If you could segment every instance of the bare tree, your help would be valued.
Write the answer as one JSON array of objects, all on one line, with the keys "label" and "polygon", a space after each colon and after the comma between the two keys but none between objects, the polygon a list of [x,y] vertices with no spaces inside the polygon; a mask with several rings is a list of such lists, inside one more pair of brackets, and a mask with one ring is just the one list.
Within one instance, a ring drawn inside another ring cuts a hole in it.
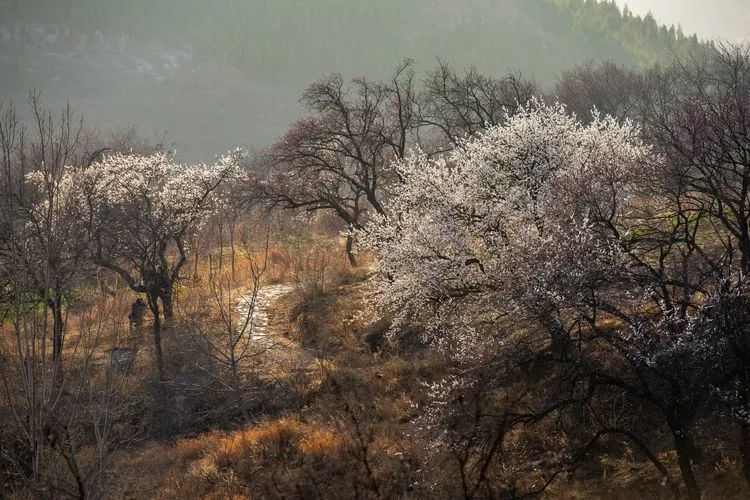
[{"label": "bare tree", "polygon": [[64,345],[65,308],[76,277],[81,275],[85,266],[86,237],[74,223],[81,215],[65,191],[64,181],[67,167],[81,160],[80,139],[83,128],[82,119],[76,119],[69,106],[63,110],[58,120],[54,119],[52,113],[42,107],[40,94],[33,92],[28,95],[33,123],[31,130],[23,126],[12,103],[8,104],[0,122],[0,148],[2,152],[3,192],[0,252],[11,258],[27,275],[24,285],[29,288],[15,292],[34,295],[49,311],[53,325],[52,334],[53,358],[57,370],[63,370],[60,362]]},{"label": "bare tree", "polygon": [[243,418],[248,419],[245,397],[248,371],[254,368],[248,364],[253,360],[258,360],[270,349],[276,347],[272,338],[258,336],[259,330],[258,298],[263,276],[267,270],[269,237],[267,233],[260,257],[254,258],[247,240],[243,240],[244,252],[249,275],[241,281],[237,281],[233,261],[231,274],[227,275],[224,271],[223,259],[219,259],[219,265],[211,271],[208,281],[209,295],[196,311],[180,311],[187,331],[195,344],[214,364],[218,366],[218,370],[203,370],[214,382],[218,383],[221,389],[230,393],[236,410]]},{"label": "bare tree", "polygon": [[525,105],[539,93],[537,84],[519,74],[511,74],[499,79],[480,74],[474,66],[461,75],[441,60],[435,69],[428,73],[424,80],[419,102],[419,126],[428,134],[426,140],[436,136],[437,143],[433,146],[425,148],[429,151],[444,152],[456,147],[462,139],[487,128],[502,123],[506,117]]},{"label": "bare tree", "polygon": [[[649,83],[653,88],[643,106],[647,135],[652,137],[667,161],[663,184],[666,188],[664,192],[673,201],[682,227],[691,229],[683,233],[694,258],[683,274],[684,291],[696,293],[707,290],[722,297],[734,297],[733,302],[740,309],[734,314],[743,315],[746,279],[750,270],[750,47],[741,45],[719,46],[715,53],[678,61],[668,71],[654,72]],[[743,458],[745,479],[750,483],[750,420],[746,417],[750,402],[750,339],[746,328],[736,328],[737,322],[723,320],[726,329],[718,333],[729,341],[736,365],[736,377],[727,393],[736,395],[732,400],[733,412],[740,426],[740,450]],[[689,301],[674,304],[681,312],[690,306]]]},{"label": "bare tree", "polygon": [[590,120],[592,111],[595,110],[603,114],[613,116],[619,119],[638,118],[638,113],[643,94],[646,90],[646,76],[642,73],[630,68],[624,67],[611,62],[604,62],[599,64],[589,63],[575,67],[564,72],[556,84],[553,90],[555,97],[564,103],[584,121]]},{"label": "bare tree", "polygon": [[[0,410],[5,426],[0,444],[0,455],[6,468],[2,487],[20,485],[42,496],[69,496],[83,498],[89,495],[92,482],[101,477],[111,450],[101,451],[102,467],[96,472],[85,471],[78,463],[77,447],[85,441],[91,419],[116,418],[109,409],[102,406],[90,379],[95,358],[101,353],[103,336],[107,331],[112,307],[104,302],[86,303],[77,293],[88,285],[88,238],[79,223],[83,215],[69,189],[69,175],[88,160],[80,139],[83,131],[82,121],[74,119],[69,107],[62,112],[59,121],[41,107],[39,94],[31,92],[29,100],[34,124],[30,130],[23,126],[12,105],[7,106],[0,122],[0,193],[0,228],[0,280],[3,284],[3,295],[0,304],[0,326],[7,335],[0,339]],[[71,331],[68,315],[74,301],[85,311],[76,313],[76,329]],[[63,342],[71,333],[72,340]]]},{"label": "bare tree", "polygon": [[[9,335],[0,340],[0,409],[4,425],[0,442],[0,454],[3,465],[3,487],[22,488],[40,496],[87,498],[104,477],[116,446],[102,446],[99,450],[99,466],[92,470],[86,469],[79,462],[78,447],[89,442],[88,437],[92,431],[98,437],[103,437],[101,423],[106,420],[109,433],[114,425],[130,418],[133,414],[123,415],[117,407],[124,400],[107,389],[100,391],[93,382],[95,366],[104,349],[104,339],[110,332],[112,305],[104,298],[84,306],[84,312],[77,314],[76,327],[60,360],[55,360],[49,343],[54,327],[46,307],[40,307],[25,294],[14,294],[3,305],[5,316],[2,326]],[[0,266],[3,277],[20,290],[28,278],[21,267],[14,268],[12,260],[8,266]],[[67,369],[61,375],[56,368],[58,363],[66,363]],[[84,282],[78,281],[69,285],[85,286]],[[69,329],[67,321],[63,328]]]},{"label": "bare tree", "polygon": [[[408,147],[410,135],[417,124],[414,111],[415,98],[413,63],[407,60],[396,68],[390,81],[386,83],[373,82],[363,78],[355,78],[348,87],[340,75],[334,74],[310,86],[303,95],[301,101],[314,115],[299,121],[265,154],[272,174],[257,183],[258,194],[272,203],[286,208],[312,211],[331,210],[351,229],[360,229],[363,218],[369,210],[383,215],[382,198],[395,176],[388,166],[392,160],[403,157]],[[347,238],[347,254],[352,265],[356,265],[351,234]]]}]

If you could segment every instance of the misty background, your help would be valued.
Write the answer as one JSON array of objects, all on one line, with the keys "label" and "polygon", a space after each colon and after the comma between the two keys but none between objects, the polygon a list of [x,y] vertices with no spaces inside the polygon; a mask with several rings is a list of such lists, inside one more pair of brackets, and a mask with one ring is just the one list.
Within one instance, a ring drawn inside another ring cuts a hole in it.
[{"label": "misty background", "polygon": [[617,0],[620,6],[627,6],[636,14],[645,15],[650,11],[659,23],[680,24],[686,32],[695,33],[702,38],[718,39],[734,42],[750,41],[750,3],[746,0]]},{"label": "misty background", "polygon": [[622,3],[563,0],[383,0],[377,2],[342,0],[219,0],[211,3],[199,0],[0,0],[0,100],[23,104],[30,88],[40,90],[47,107],[58,108],[68,102],[100,131],[123,131],[135,126],[142,136],[176,145],[178,156],[186,160],[209,160],[226,149],[237,146],[265,148],[302,113],[297,99],[307,85],[329,72],[383,79],[403,58],[414,58],[420,71],[429,70],[440,59],[460,69],[474,65],[488,75],[498,76],[516,70],[545,84],[553,82],[563,70],[581,62],[606,60],[634,66],[650,65],[696,47],[700,39],[709,39],[723,34],[726,39],[742,39],[749,8],[745,0],[703,1],[627,1],[633,14],[621,15]]}]

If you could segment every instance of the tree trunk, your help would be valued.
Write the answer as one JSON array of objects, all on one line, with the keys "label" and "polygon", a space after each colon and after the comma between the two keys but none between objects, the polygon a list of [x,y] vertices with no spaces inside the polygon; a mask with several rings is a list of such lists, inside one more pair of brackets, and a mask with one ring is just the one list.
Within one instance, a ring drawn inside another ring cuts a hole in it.
[{"label": "tree trunk", "polygon": [[65,448],[63,451],[63,455],[68,465],[70,471],[74,478],[75,479],[78,491],[78,498],[81,500],[86,500],[87,494],[85,483],[79,468],[72,442],[68,429],[63,427],[64,444]]},{"label": "tree trunk", "polygon": [[355,255],[353,249],[353,236],[349,233],[346,240],[346,250],[347,256],[352,267],[358,267],[358,263]]},{"label": "tree trunk", "polygon": [[232,388],[234,392],[236,408],[242,418],[246,422],[250,420],[250,416],[245,406],[237,363],[233,358],[230,362],[230,366],[232,377]]},{"label": "tree trunk", "polygon": [[[748,336],[744,327],[736,328],[730,334],[736,335],[737,339],[733,347],[739,364],[738,377],[740,389],[740,404],[745,408],[750,402],[750,346],[748,346]],[[740,418],[739,423],[740,429],[739,450],[742,461],[742,474],[746,484],[750,485],[750,426],[744,418]],[[747,312],[743,312],[742,318],[746,317]]]},{"label": "tree trunk", "polygon": [[567,355],[570,345],[570,340],[564,326],[553,316],[551,312],[547,312],[541,317],[541,321],[544,325],[550,336],[551,346],[551,354],[557,359],[564,359]]},{"label": "tree trunk", "polygon": [[231,220],[229,229],[230,233],[230,246],[231,266],[232,280],[236,280],[236,252],[234,242],[235,223]]},{"label": "tree trunk", "polygon": [[161,300],[164,310],[164,317],[167,322],[172,319],[174,315],[173,312],[173,299],[171,291],[161,295]]},{"label": "tree trunk", "polygon": [[688,498],[692,500],[699,500],[701,497],[701,492],[694,474],[692,466],[692,461],[695,454],[695,447],[690,437],[685,432],[678,428],[673,428],[672,431],[679,465],[683,480],[687,490]]},{"label": "tree trunk", "polygon": [[[750,485],[750,426],[745,419],[741,419],[740,424],[740,432],[739,449],[742,462],[742,473],[746,484]],[[743,347],[746,347],[746,343],[744,343],[740,356],[743,365],[740,369],[739,379],[743,392],[742,402],[745,406],[750,400],[750,364],[745,353],[749,351]]]},{"label": "tree trunk", "polygon": [[740,426],[740,451],[742,459],[742,470],[744,479],[747,484],[750,485],[750,425],[743,423]]},{"label": "tree trunk", "polygon": [[155,354],[158,376],[160,381],[164,381],[164,369],[162,348],[161,341],[161,321],[158,301],[158,297],[148,294],[148,304],[153,316],[153,330],[155,349]]},{"label": "tree trunk", "polygon": [[61,371],[62,365],[63,338],[64,334],[63,304],[62,298],[56,295],[54,299],[50,299],[49,306],[52,311],[53,319],[53,362],[57,371]]}]

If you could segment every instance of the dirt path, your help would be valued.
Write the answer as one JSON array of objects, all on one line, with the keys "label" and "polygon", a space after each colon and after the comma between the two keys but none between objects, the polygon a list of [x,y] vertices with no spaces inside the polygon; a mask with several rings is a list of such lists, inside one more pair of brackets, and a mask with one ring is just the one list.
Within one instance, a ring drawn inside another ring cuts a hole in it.
[{"label": "dirt path", "polygon": [[[289,337],[289,323],[284,314],[279,313],[273,314],[272,310],[275,303],[294,290],[294,285],[286,283],[263,286],[258,291],[253,316],[251,336],[253,341],[263,345],[266,349],[265,354],[265,360],[269,369],[268,373],[277,376],[287,376],[293,373],[308,372],[314,368],[315,356]],[[246,318],[252,297],[248,294],[241,297],[237,302],[236,313],[239,318]]]},{"label": "dirt path", "polygon": [[[279,331],[280,321],[271,321],[269,313],[269,308],[279,299],[285,295],[293,291],[294,286],[286,283],[263,286],[258,290],[253,318],[251,335],[254,340],[269,340],[284,333]],[[236,312],[239,318],[246,318],[251,304],[252,297],[249,295],[244,295],[237,302]]]}]

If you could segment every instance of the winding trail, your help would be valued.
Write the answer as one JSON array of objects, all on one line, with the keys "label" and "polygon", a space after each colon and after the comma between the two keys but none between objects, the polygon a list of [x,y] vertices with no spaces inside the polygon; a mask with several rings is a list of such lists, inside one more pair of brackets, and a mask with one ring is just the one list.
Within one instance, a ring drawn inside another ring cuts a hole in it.
[{"label": "winding trail", "polygon": [[[259,289],[255,301],[255,309],[252,320],[252,328],[250,334],[253,340],[270,339],[281,334],[279,331],[280,322],[276,321],[272,324],[268,309],[280,298],[287,294],[292,292],[295,287],[291,284],[283,284],[267,285]],[[252,295],[245,294],[237,301],[236,312],[239,318],[246,318],[252,303]]]},{"label": "winding trail", "polygon": [[[294,285],[287,283],[262,286],[257,292],[252,321],[251,340],[265,347],[265,360],[268,367],[268,374],[275,378],[284,378],[293,373],[310,372],[316,360],[315,356],[289,337],[289,324],[283,314],[272,314],[271,309],[280,299],[294,290]],[[252,303],[252,292],[247,292],[237,300],[235,312],[240,319],[246,318]]]}]

